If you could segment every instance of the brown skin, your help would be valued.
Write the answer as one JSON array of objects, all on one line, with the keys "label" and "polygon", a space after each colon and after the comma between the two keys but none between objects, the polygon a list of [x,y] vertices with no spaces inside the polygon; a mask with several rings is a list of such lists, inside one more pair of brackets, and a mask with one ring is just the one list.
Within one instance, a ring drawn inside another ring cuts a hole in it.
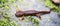
[{"label": "brown skin", "polygon": [[17,11],[15,14],[16,17],[28,16],[30,15],[31,16],[36,16],[41,19],[41,16],[39,15],[43,14],[47,14],[51,12],[49,11],[40,11],[32,10],[28,10],[26,11]]}]

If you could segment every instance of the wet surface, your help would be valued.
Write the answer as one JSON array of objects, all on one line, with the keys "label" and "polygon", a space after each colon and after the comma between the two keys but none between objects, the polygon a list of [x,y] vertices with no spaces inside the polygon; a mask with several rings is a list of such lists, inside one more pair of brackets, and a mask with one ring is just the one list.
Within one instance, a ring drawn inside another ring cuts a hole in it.
[{"label": "wet surface", "polygon": [[[46,8],[43,2],[36,1],[36,2],[30,2],[29,0],[26,0],[28,2],[25,4],[24,2],[17,2],[17,4],[19,6],[20,10],[26,11],[25,10],[37,10],[37,11],[45,11],[46,10],[46,11],[50,11],[50,8],[47,7]],[[57,14],[57,13],[52,11],[50,14],[41,15],[42,18],[42,20],[40,20],[39,26],[60,26],[60,19]],[[33,26],[33,23],[31,21],[28,21],[26,18],[25,21],[19,21],[19,19],[14,17],[15,20],[17,20],[18,22],[17,22],[19,26]],[[26,4],[29,3],[30,5],[27,6]],[[25,6],[23,6],[24,4]],[[35,18],[35,16],[33,16]],[[14,13],[14,10],[13,10]],[[29,1],[29,2],[28,1]]]},{"label": "wet surface", "polygon": [[[37,11],[50,11],[50,8],[47,7],[45,7],[44,3],[42,1],[40,2],[37,0],[36,2],[34,1],[34,2],[33,1],[31,2],[31,1],[27,0],[23,2],[16,2],[16,3],[19,7],[20,10],[26,11],[25,10],[32,10],[33,9],[33,10],[37,10]],[[39,26],[60,26],[60,18],[58,16],[56,12],[53,12],[52,10],[50,14],[41,15],[42,19],[40,20]],[[14,16],[11,17],[13,20],[15,20],[17,24],[18,23],[19,26],[33,26],[33,23],[32,22],[26,19],[22,21],[19,20],[19,18],[17,18],[14,14],[16,13],[16,10],[13,5],[11,5],[11,11],[12,11],[12,13]],[[37,18],[37,17],[33,16],[34,18]],[[30,5],[27,4],[28,2]],[[26,4],[25,4],[26,3]],[[25,4],[25,5],[24,4]],[[27,4],[27,5],[26,4]]]}]

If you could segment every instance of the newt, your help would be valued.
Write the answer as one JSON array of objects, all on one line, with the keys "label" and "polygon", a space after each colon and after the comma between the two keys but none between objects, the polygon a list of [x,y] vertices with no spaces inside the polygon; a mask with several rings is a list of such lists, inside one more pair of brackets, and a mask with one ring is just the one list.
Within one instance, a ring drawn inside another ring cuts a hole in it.
[{"label": "newt", "polygon": [[41,14],[49,14],[51,12],[49,11],[40,11],[32,10],[29,10],[25,11],[17,11],[15,14],[16,17],[28,16],[30,15],[31,16],[37,16],[40,20],[41,18]]}]

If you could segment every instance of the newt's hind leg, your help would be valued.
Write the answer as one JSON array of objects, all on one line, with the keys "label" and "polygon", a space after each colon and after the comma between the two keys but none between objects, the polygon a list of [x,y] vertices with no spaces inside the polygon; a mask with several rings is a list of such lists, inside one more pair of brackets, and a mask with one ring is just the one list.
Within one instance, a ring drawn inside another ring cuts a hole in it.
[{"label": "newt's hind leg", "polygon": [[36,15],[41,21],[41,17],[40,14],[36,14]]}]

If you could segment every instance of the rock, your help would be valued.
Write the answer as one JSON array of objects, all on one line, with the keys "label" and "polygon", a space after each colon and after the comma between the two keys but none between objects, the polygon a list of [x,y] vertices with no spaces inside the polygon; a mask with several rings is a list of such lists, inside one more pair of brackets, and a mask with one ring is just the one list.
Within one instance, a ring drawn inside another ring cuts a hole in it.
[{"label": "rock", "polygon": [[59,4],[60,4],[60,0],[52,0],[54,3]]},{"label": "rock", "polygon": [[60,17],[60,14],[58,14],[58,17]]}]

